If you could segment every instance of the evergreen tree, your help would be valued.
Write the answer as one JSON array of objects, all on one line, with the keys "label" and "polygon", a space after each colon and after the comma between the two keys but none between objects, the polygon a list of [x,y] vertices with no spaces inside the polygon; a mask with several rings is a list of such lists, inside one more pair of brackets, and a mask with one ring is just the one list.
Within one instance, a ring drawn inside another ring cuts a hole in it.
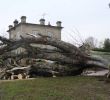
[{"label": "evergreen tree", "polygon": [[106,40],[105,38],[104,45],[104,49],[106,50],[110,50],[110,39],[108,37]]}]

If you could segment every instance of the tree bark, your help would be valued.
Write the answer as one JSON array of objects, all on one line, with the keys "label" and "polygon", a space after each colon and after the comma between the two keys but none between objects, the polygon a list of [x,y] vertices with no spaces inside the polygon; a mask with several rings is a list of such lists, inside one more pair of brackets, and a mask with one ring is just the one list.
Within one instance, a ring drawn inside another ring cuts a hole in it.
[{"label": "tree bark", "polygon": [[[104,69],[108,67],[108,64],[102,59],[96,58],[98,57],[93,57],[89,55],[84,52],[83,52],[77,47],[69,43],[44,36],[38,37],[34,37],[30,36],[26,38],[21,37],[21,39],[19,40],[11,40],[1,37],[0,38],[0,39],[3,43],[2,47],[0,49],[0,53],[1,59],[6,60],[9,58],[13,58],[17,60],[17,59],[19,60],[23,58],[27,58],[42,59],[50,60],[58,62],[62,65],[63,64],[68,65],[74,67],[74,66],[76,67],[77,65],[77,70],[82,70],[79,72],[83,72],[81,71],[86,68],[95,66],[96,67],[104,68]],[[31,45],[34,44],[38,44],[49,45],[57,48],[56,50],[52,50],[48,48],[44,49],[39,47],[35,47]],[[22,47],[26,49],[26,52],[20,54],[16,54],[16,55],[11,53],[12,50],[15,50],[20,47]]]}]

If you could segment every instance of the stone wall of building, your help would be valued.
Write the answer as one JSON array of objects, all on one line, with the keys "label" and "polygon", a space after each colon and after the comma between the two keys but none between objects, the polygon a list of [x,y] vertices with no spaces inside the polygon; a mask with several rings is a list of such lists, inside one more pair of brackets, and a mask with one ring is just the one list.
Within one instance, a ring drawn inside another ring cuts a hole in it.
[{"label": "stone wall of building", "polygon": [[[13,24],[14,22],[14,27],[11,25],[9,25],[9,31],[8,29],[9,34],[9,38],[11,39],[15,39],[16,40],[20,39],[20,36],[26,37],[28,36],[27,33],[35,35],[41,34],[47,36],[49,36],[56,39],[61,40],[61,29],[62,31],[61,22],[59,21],[57,21],[56,26],[51,26],[50,23],[47,25],[45,25],[45,19],[40,19],[40,24],[28,23],[26,21],[26,16],[22,16],[21,18],[21,22],[19,24],[17,20],[14,21]],[[42,45],[35,45],[38,47],[47,48],[51,49],[53,48],[52,46]],[[21,48],[17,48],[19,49],[15,50],[16,53],[19,53],[25,50]]]}]

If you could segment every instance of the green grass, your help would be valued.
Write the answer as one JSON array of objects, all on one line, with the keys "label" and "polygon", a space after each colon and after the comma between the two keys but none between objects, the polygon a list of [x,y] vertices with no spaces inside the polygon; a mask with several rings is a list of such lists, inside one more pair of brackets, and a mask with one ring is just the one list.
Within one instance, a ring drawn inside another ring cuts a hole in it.
[{"label": "green grass", "polygon": [[1,82],[0,80],[0,97],[4,97],[2,98],[0,98],[0,100],[110,100],[110,84],[103,81],[98,81],[98,78],[92,77],[84,77],[78,76],[76,77],[66,77],[48,78],[38,78],[30,80],[25,80],[9,81]]}]

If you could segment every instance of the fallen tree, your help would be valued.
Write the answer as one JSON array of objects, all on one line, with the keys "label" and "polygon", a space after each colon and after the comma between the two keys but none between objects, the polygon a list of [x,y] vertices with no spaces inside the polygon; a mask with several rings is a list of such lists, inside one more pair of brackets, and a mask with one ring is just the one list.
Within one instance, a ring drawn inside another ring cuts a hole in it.
[{"label": "fallen tree", "polygon": [[[100,58],[96,57],[94,57],[85,53],[86,52],[82,51],[77,47],[69,43],[59,40],[54,39],[47,36],[40,35],[39,37],[36,37],[28,34],[29,36],[25,38],[21,36],[21,39],[19,40],[12,40],[1,37],[0,36],[1,45],[0,52],[0,56],[3,61],[2,65],[1,66],[6,68],[4,72],[5,73],[7,69],[11,69],[11,68],[20,66],[20,65],[19,61],[24,58],[35,59],[44,59],[53,61],[59,65],[63,67],[61,68],[65,68],[62,66],[66,66],[66,68],[68,68],[73,69],[69,72],[73,74],[70,75],[77,75],[81,74],[84,69],[93,67],[107,69],[108,67],[108,63],[106,63],[106,61]],[[16,54],[12,53],[12,50],[15,50],[20,47],[21,47],[25,49],[25,52],[21,52],[20,54]],[[43,45],[48,45],[52,46],[53,49],[47,48],[43,48],[34,46],[38,44]],[[10,63],[9,59],[15,59],[13,60],[17,63]],[[53,69],[50,70],[53,71],[58,71],[56,72],[61,73],[60,70],[59,72],[57,67],[57,70]],[[52,66],[55,66],[55,64],[53,65],[52,63]],[[2,78],[3,74],[3,72],[1,76]],[[41,65],[45,66],[42,64],[41,64]],[[32,67],[32,68],[36,68],[34,67]],[[33,65],[32,63],[31,64]],[[48,70],[48,67],[47,68]],[[65,72],[66,74],[66,71]]]}]

